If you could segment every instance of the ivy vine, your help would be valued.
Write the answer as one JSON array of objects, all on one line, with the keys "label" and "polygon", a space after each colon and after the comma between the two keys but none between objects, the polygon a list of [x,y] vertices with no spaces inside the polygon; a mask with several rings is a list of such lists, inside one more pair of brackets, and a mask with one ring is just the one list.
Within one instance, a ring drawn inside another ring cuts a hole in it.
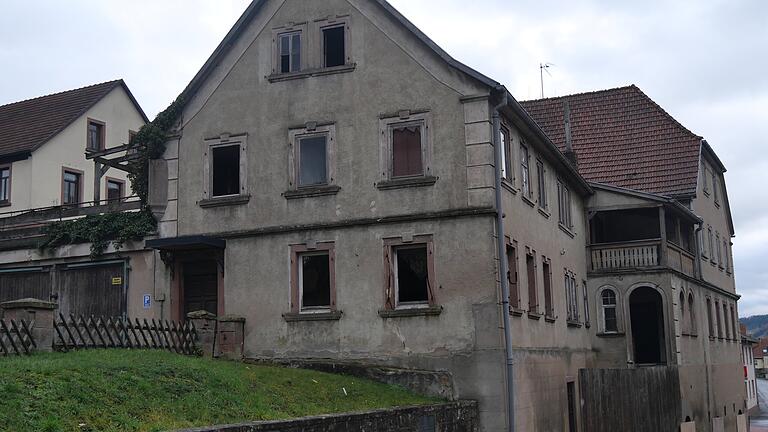
[{"label": "ivy vine", "polygon": [[151,212],[147,209],[143,209],[137,212],[126,212],[108,213],[97,215],[90,215],[80,219],[56,222],[43,229],[46,238],[40,246],[42,250],[53,249],[63,246],[81,243],[91,243],[90,256],[94,258],[102,255],[110,244],[117,250],[121,249],[126,242],[142,240],[148,234],[155,231],[157,224]]}]

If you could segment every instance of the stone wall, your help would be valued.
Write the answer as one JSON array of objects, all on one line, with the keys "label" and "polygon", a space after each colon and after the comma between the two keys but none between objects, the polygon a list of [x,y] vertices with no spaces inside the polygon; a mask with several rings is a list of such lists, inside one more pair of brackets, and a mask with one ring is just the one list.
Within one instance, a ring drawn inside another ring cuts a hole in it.
[{"label": "stone wall", "polygon": [[178,432],[344,432],[351,431],[386,432],[478,432],[478,410],[476,401],[461,401],[459,402],[419,407],[411,407],[346,414],[320,416],[281,421],[258,422],[188,429]]}]

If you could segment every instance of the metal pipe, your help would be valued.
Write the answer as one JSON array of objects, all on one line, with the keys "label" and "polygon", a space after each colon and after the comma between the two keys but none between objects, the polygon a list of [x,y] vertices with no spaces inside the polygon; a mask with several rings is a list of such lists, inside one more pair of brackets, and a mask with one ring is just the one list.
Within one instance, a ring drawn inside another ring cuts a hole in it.
[{"label": "metal pipe", "polygon": [[502,293],[501,311],[505,341],[506,365],[507,409],[508,431],[514,432],[515,428],[514,395],[514,359],[513,354],[509,300],[510,295],[509,281],[507,275],[508,271],[508,264],[506,256],[506,249],[504,225],[504,217],[501,186],[502,169],[501,164],[504,144],[501,139],[499,110],[508,103],[508,93],[504,87],[500,87],[495,90],[501,93],[502,101],[493,110],[493,129],[495,189],[496,225],[499,266],[499,276]]}]

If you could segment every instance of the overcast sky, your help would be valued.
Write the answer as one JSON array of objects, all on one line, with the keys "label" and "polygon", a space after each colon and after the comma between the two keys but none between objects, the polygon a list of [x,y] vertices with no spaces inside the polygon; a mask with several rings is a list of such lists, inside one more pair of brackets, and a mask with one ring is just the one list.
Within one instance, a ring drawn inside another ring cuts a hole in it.
[{"label": "overcast sky", "polygon": [[[545,96],[553,96],[635,84],[689,129],[706,138],[729,169],[726,178],[736,229],[734,252],[741,315],[768,314],[768,245],[768,153],[764,142],[768,134],[768,7],[766,0],[577,1],[515,0],[391,0],[395,7],[456,58],[506,85],[519,100],[540,97],[539,63],[551,62],[550,76],[545,75]],[[0,0],[0,104],[123,77],[151,119],[169,104],[189,82],[248,4],[247,0]]]}]

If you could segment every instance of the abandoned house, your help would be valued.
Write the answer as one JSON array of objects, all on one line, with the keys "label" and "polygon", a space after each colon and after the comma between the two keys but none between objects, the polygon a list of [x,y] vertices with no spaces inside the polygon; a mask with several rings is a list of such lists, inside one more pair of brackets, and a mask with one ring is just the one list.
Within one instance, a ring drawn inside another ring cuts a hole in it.
[{"label": "abandoned house", "polygon": [[38,249],[45,227],[52,222],[77,219],[87,215],[137,210],[141,203],[131,195],[131,186],[126,173],[97,162],[99,157],[127,144],[133,135],[147,122],[147,118],[122,79],[0,106],[0,302],[32,297],[44,300],[55,300],[59,305],[59,312],[92,315],[121,316],[141,308],[131,308],[127,298],[129,273],[133,273],[137,284],[152,283],[140,278],[153,275],[147,266],[153,263],[153,254],[144,250],[142,243],[127,246],[119,253],[111,248],[99,259],[91,259],[89,244],[74,244],[51,251],[42,251]]}]

